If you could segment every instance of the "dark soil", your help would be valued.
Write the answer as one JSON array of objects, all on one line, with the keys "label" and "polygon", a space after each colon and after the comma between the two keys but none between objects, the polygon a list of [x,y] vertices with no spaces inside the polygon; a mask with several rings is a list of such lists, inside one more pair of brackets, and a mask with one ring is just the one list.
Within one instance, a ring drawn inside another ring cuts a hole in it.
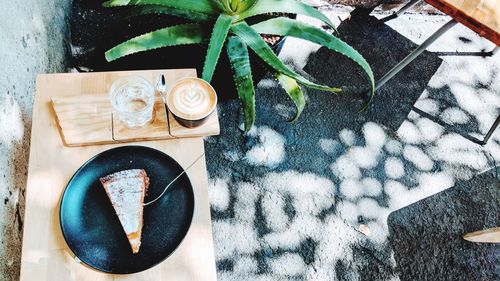
[{"label": "dark soil", "polygon": [[[181,68],[196,68],[199,75],[201,74],[206,53],[207,45],[203,44],[169,47],[138,53],[110,62],[106,61],[104,54],[107,50],[126,40],[154,30],[188,22],[183,19],[167,15],[149,15],[133,16],[133,7],[107,8],[102,7],[102,0],[74,0],[73,4],[72,15],[70,22],[71,32],[72,66],[81,71],[105,71],[128,70]],[[232,74],[227,57],[223,49],[212,83],[216,89],[220,99],[233,98],[237,97]],[[252,71],[255,84],[259,82],[266,73],[267,69],[256,55],[251,52]],[[272,46],[276,53],[280,52],[284,39]]]}]

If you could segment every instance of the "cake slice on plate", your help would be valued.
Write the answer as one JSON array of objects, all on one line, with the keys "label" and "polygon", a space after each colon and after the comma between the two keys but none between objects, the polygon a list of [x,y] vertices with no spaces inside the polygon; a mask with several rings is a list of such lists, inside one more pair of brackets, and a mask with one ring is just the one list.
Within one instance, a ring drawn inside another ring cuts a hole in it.
[{"label": "cake slice on plate", "polygon": [[143,222],[143,209],[144,197],[147,191],[149,184],[149,179],[144,169],[132,169],[118,172],[99,178],[111,202],[129,241],[133,254],[138,253],[141,243],[141,238]]}]

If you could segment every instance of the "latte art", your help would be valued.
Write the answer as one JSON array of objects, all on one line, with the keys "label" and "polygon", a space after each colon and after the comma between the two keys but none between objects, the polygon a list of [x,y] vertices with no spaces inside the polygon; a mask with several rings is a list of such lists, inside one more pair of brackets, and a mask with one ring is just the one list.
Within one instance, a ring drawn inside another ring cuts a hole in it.
[{"label": "latte art", "polygon": [[209,96],[205,93],[205,89],[203,89],[200,85],[194,84],[187,84],[179,88],[178,88],[176,93],[173,97],[173,105],[178,111],[186,113],[193,115],[204,114],[210,106],[211,102]]},{"label": "latte art", "polygon": [[174,115],[183,119],[190,120],[198,120],[204,118],[212,113],[215,108],[217,99],[214,89],[206,82],[197,78],[186,78],[181,80],[180,80],[173,86],[168,95],[167,100],[167,106]]}]

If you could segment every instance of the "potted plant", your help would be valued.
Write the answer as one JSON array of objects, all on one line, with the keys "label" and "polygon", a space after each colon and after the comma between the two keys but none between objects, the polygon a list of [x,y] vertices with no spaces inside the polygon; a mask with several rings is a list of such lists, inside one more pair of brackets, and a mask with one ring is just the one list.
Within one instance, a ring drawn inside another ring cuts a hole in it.
[{"label": "potted plant", "polygon": [[371,94],[363,109],[367,106],[373,96],[374,80],[372,70],[364,58],[353,48],[333,35],[315,27],[288,17],[276,16],[249,24],[247,20],[260,16],[276,13],[281,14],[297,14],[312,17],[322,21],[335,30],[334,25],[326,16],[307,4],[294,0],[120,0],[111,0],[104,3],[105,7],[135,6],[137,14],[163,13],[187,19],[190,23],[180,24],[159,29],[128,40],[108,50],[105,54],[106,60],[111,61],[133,54],[165,47],[193,44],[209,43],[204,63],[202,77],[206,82],[211,82],[218,61],[224,46],[231,66],[239,98],[242,104],[245,121],[245,131],[249,131],[255,120],[255,94],[248,50],[249,48],[266,64],[274,71],[276,78],[295,105],[297,110],[293,121],[297,120],[305,106],[305,99],[300,85],[330,92],[340,92],[339,88],[317,84],[300,75],[282,63],[270,47],[261,36],[261,34],[282,36],[290,36],[304,39],[321,45],[346,56],[356,62],[367,74],[371,88]]}]

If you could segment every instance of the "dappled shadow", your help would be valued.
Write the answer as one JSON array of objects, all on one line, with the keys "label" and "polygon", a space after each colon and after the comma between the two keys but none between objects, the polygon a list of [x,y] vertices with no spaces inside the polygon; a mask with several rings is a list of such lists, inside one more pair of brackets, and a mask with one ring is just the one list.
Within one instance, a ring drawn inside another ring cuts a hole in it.
[{"label": "dappled shadow", "polygon": [[398,264],[399,277],[402,281],[421,280],[499,280],[500,272],[496,268],[500,260],[500,246],[493,244],[484,244],[467,242],[461,238],[466,233],[500,225],[500,181],[492,171],[467,181],[460,181],[454,187],[394,212],[389,217],[388,224],[390,233],[389,240]]},{"label": "dappled shadow", "polygon": [[[347,96],[334,96],[313,91],[308,92],[308,104],[299,122],[292,125],[284,122],[293,112],[293,106],[273,79],[265,79],[259,85],[257,96],[258,123],[248,136],[242,136],[236,127],[239,116],[239,105],[237,101],[222,102],[219,113],[224,117],[221,137],[208,139],[206,144],[215,241],[219,273],[222,280],[231,280],[250,276],[277,279],[290,274],[298,278],[316,278],[320,280],[390,280],[399,273],[388,238],[387,218],[389,213],[454,185],[456,181],[467,179],[493,164],[489,152],[430,120],[411,112],[397,131],[393,132],[357,113],[353,108],[354,101]],[[417,231],[404,234],[405,239],[413,239],[419,235]],[[499,147],[496,138],[490,145],[492,149]],[[460,219],[467,214],[456,214]]]},{"label": "dappled shadow", "polygon": [[[340,24],[338,28],[341,38],[360,52],[371,65],[376,80],[380,78],[418,46],[409,39],[405,37],[375,17],[367,15],[365,10],[358,9],[351,13],[351,17]],[[397,130],[410,111],[412,106],[418,99],[443,61],[435,54],[428,52],[424,52],[377,92],[374,101],[363,115],[369,120],[376,122],[394,130]],[[369,89],[365,76],[356,64],[350,61],[342,55],[322,47],[318,52],[311,56],[305,69],[321,82],[333,85],[341,85],[345,95],[364,97]],[[360,102],[357,108],[362,107]],[[385,114],[380,114],[381,110]]]},{"label": "dappled shadow", "polygon": [[[412,111],[413,105],[446,121],[459,124],[471,132],[483,132],[500,107],[497,82],[484,82],[498,66],[487,63],[480,70],[474,62],[450,57],[451,62],[442,60],[434,54],[426,52],[379,91],[373,103],[365,113],[356,112],[363,102],[353,97],[368,91],[366,79],[360,68],[344,57],[323,49],[315,49],[300,40],[289,38],[282,55],[302,71],[298,58],[303,59],[304,69],[321,82],[343,87],[345,93],[339,95],[305,89],[307,104],[302,116],[295,125],[286,123],[296,109],[270,74],[259,84],[256,92],[257,108],[257,123],[248,135],[243,135],[238,127],[242,122],[240,102],[234,99],[223,99],[219,104],[221,136],[206,138],[207,165],[210,181],[209,187],[219,280],[393,280],[398,277],[398,266],[389,239],[388,214],[452,186],[459,180],[466,180],[500,160],[500,146],[498,134],[484,149],[445,127]],[[355,15],[339,27],[342,38],[361,52],[372,65],[376,77],[380,77],[415,48],[415,34],[409,39],[372,17]],[[162,67],[181,66],[168,58],[177,50],[170,49],[163,56],[154,52],[150,53]],[[124,60],[113,66],[119,69],[147,67],[142,60],[146,57],[138,56],[138,62]],[[477,89],[482,94],[459,97],[464,88]],[[418,238],[418,232],[410,231],[400,235],[402,240]],[[440,100],[451,94],[451,105]],[[132,35],[129,27],[116,31]],[[230,83],[230,79],[225,77],[216,81]],[[417,17],[414,24],[423,24]],[[455,108],[441,115],[448,107]],[[459,219],[467,214],[456,213]],[[430,221],[439,214],[430,214]],[[205,53],[199,51],[189,58]]]},{"label": "dappled shadow", "polygon": [[466,71],[451,73],[445,81],[439,81],[430,85],[426,89],[419,100],[415,103],[414,110],[419,114],[445,127],[447,131],[455,132],[472,141],[477,143],[481,143],[485,136],[492,127],[497,117],[500,113],[498,110],[500,106],[498,99],[498,95],[490,90],[499,86],[498,77],[498,69],[495,68],[483,67],[488,64],[495,65],[496,57],[479,58],[475,57],[457,59],[456,68],[475,70],[470,75]]},{"label": "dappled shadow", "polygon": [[[490,59],[456,57],[447,59],[426,83],[415,97],[419,101],[408,101],[406,115],[400,116],[392,109],[383,105],[371,106],[372,113],[358,113],[357,108],[361,103],[347,94],[338,95],[306,89],[307,104],[302,116],[295,125],[284,122],[294,114],[294,106],[270,75],[257,87],[257,124],[248,136],[243,136],[237,127],[241,123],[240,106],[236,100],[220,102],[221,136],[207,139],[206,143],[214,235],[219,278],[223,280],[288,278],[320,280],[392,280],[401,274],[390,243],[387,219],[390,213],[448,188],[463,180],[467,180],[500,160],[500,145],[497,133],[485,148],[475,144],[446,126],[450,124],[460,125],[464,132],[481,133],[492,124],[500,107],[497,82],[491,80],[498,66]],[[284,50],[284,57],[304,58],[312,75],[321,78],[336,72],[332,79],[346,82],[341,84],[366,85],[362,72],[357,67],[345,67],[349,61],[331,60],[332,52],[317,51],[301,41],[290,38]],[[414,105],[442,119],[444,123],[438,123],[411,110]],[[416,239],[420,233],[416,230],[403,233],[401,239]],[[396,79],[394,87],[403,88],[413,83]],[[404,118],[392,124],[397,128],[391,129],[383,120]],[[456,213],[455,220],[467,219],[466,213]],[[393,96],[392,107],[403,96]],[[430,221],[439,219],[439,214],[431,214]],[[425,265],[430,270],[438,269],[426,261]],[[473,94],[466,94],[466,89],[473,89]],[[405,37],[395,37],[399,40],[408,41]],[[360,50],[365,53],[369,47],[365,46]],[[446,205],[447,201],[442,197],[441,204]],[[472,255],[470,251],[464,250],[463,254]],[[484,69],[476,68],[480,63]],[[375,118],[371,114],[381,115]]]}]

